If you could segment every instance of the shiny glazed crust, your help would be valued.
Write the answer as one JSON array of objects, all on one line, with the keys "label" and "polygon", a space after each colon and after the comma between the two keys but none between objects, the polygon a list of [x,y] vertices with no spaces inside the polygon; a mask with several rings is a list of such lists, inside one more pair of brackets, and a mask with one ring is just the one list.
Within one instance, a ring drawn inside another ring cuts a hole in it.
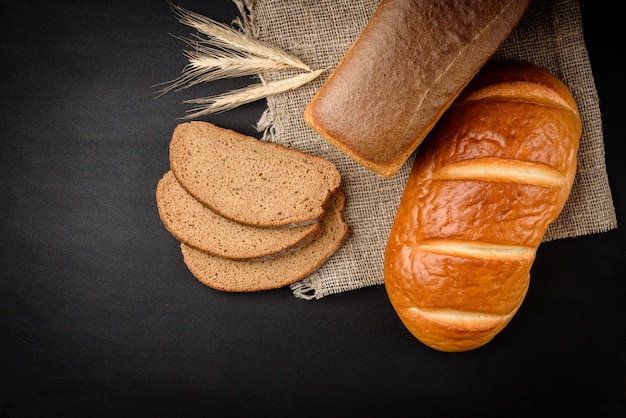
[{"label": "shiny glazed crust", "polygon": [[384,259],[385,285],[390,301],[404,324],[413,335],[427,345],[441,351],[464,351],[477,348],[488,342],[507,325],[522,303],[528,288],[530,270],[538,247],[549,225],[560,213],[570,192],[576,170],[578,145],[581,134],[581,121],[573,98],[565,85],[546,71],[526,62],[492,62],[487,64],[447,112],[421,146],[406,185],[388,241]]}]

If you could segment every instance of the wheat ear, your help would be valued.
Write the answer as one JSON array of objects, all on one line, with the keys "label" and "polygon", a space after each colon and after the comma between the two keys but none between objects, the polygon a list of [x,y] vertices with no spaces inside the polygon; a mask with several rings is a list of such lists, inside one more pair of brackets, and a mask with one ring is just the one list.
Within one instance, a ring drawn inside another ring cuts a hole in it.
[{"label": "wheat ear", "polygon": [[189,110],[189,114],[185,118],[189,119],[198,117],[213,113],[223,112],[234,108],[240,105],[248,103],[265,98],[269,96],[286,92],[299,87],[317,78],[324,70],[317,70],[304,73],[285,79],[256,84],[236,90],[231,91],[223,94],[205,98],[187,100],[186,103],[199,105],[194,108]]},{"label": "wheat ear", "polygon": [[218,49],[234,50],[242,54],[248,54],[273,60],[274,61],[283,65],[310,71],[310,68],[300,60],[273,46],[246,35],[229,26],[185,9],[170,2],[170,6],[179,19],[180,23],[184,24],[193,28],[208,37],[206,39],[197,37],[197,41],[201,44],[205,44]]},{"label": "wheat ear", "polygon": [[[275,71],[291,68],[302,70],[306,72],[283,80],[249,86],[245,88],[206,98],[185,101],[199,106],[191,110],[187,118],[192,118],[216,112],[221,112],[276,94],[297,88],[319,76],[324,70],[314,71],[299,59],[271,45],[265,43],[248,34],[199,14],[168,2],[181,23],[196,29],[200,33],[191,38],[178,38],[185,42],[190,49],[184,52],[189,62],[183,69],[181,76],[172,81],[159,84],[168,85],[158,93],[162,95],[172,90],[181,90],[200,83],[212,81],[219,79],[249,76],[271,71]],[[241,9],[244,5],[238,4]]]},{"label": "wheat ear", "polygon": [[[272,71],[292,68],[287,62],[278,62],[270,58],[253,55],[246,55],[235,51],[217,50],[201,45],[196,45],[196,49],[184,51],[184,55],[188,58],[188,63],[183,69],[181,76],[172,81],[160,84],[168,86],[159,91],[159,96],[173,90],[178,91],[205,82],[228,78],[235,78],[256,75],[265,71]],[[181,38],[189,43],[189,40]]]}]

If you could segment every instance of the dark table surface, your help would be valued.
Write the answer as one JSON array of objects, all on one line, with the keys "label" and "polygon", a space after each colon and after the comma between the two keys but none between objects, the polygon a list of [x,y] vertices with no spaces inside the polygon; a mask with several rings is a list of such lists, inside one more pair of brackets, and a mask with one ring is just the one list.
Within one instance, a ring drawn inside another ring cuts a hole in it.
[{"label": "dark table surface", "polygon": [[[249,80],[220,81],[156,99],[153,85],[176,77],[185,64],[182,42],[169,34],[189,35],[188,28],[178,23],[165,0],[103,1],[1,0],[0,9],[1,94],[0,99],[1,240],[0,249],[0,417],[95,416],[364,416],[397,410],[400,416],[508,417],[560,412],[562,416],[625,417],[626,234],[623,229],[543,244],[538,251],[528,296],[512,323],[486,347],[466,353],[448,354],[431,350],[414,339],[399,322],[381,285],[310,301],[296,299],[288,288],[253,294],[225,294],[207,288],[194,279],[183,264],[177,241],[165,230],[158,217],[154,194],[157,182],[168,169],[168,145],[171,133],[188,107],[182,100],[247,84]],[[603,114],[608,173],[619,223],[626,222],[625,85],[620,59],[623,47],[618,7],[585,0],[583,7],[584,29]],[[253,126],[266,106],[263,101],[203,119],[259,138]],[[228,23],[239,13],[232,1],[188,1],[177,4]]]}]

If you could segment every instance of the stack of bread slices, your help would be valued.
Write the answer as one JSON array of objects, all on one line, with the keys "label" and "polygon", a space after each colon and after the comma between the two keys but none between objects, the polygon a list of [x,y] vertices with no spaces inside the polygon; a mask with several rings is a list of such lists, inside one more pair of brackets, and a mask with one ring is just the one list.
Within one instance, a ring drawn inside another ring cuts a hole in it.
[{"label": "stack of bread slices", "polygon": [[345,196],[341,189],[341,175],[331,161],[280,145],[266,142],[205,122],[195,121],[180,124],[175,128],[170,144],[170,169],[158,183],[156,193],[157,208],[164,226],[180,242],[184,262],[193,275],[202,283],[217,290],[236,292],[247,292],[280,288],[306,277],[318,268],[342,245],[350,232],[343,216]]}]

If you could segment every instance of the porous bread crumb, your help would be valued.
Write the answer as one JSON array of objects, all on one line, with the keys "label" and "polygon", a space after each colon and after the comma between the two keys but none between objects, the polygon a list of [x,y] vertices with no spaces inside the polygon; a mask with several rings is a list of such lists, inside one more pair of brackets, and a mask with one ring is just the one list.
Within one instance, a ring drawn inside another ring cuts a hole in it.
[{"label": "porous bread crumb", "polygon": [[277,144],[265,142],[206,122],[196,121],[181,124],[176,127],[170,143],[170,163],[172,171],[182,186],[194,197],[215,212],[224,217],[243,224],[260,227],[271,227],[300,226],[317,222],[323,216],[326,203],[332,192],[340,187],[341,177],[337,168],[328,160]]},{"label": "porous bread crumb", "polygon": [[174,237],[190,246],[217,256],[234,259],[255,259],[275,257],[296,249],[310,242],[321,234],[321,228],[318,222],[309,225],[291,228],[260,228],[244,225],[225,218],[217,214],[190,195],[180,184],[172,172],[168,171],[158,183],[156,193],[157,207],[163,224]]},{"label": "porous bread crumb", "polygon": [[191,272],[201,283],[218,290],[230,292],[250,292],[280,288],[293,283],[309,275],[322,265],[343,244],[349,233],[349,226],[344,222],[343,211],[345,203],[345,195],[341,190],[337,190],[332,196],[329,209],[321,222],[322,234],[316,239],[307,245],[297,250],[275,258],[260,261],[232,260],[214,256],[181,243],[181,249],[185,263]]}]

